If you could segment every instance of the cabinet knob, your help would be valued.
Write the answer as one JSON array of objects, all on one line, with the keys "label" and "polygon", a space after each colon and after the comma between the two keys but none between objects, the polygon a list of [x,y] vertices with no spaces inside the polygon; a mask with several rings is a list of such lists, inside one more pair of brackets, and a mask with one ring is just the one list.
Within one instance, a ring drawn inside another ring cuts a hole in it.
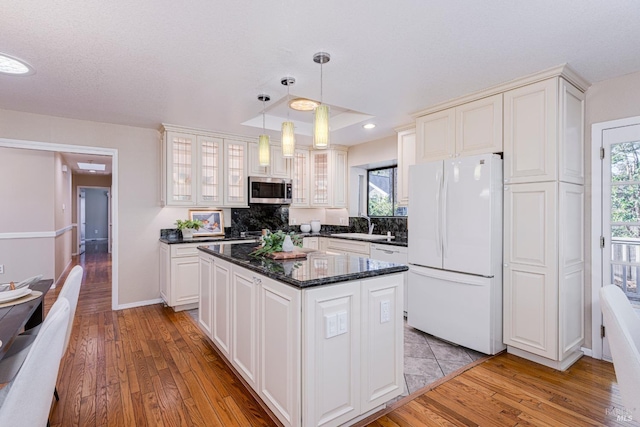
[{"label": "cabinet knob", "polygon": [[508,186],[504,186],[504,191],[508,191],[509,189],[509,187]]},{"label": "cabinet knob", "polygon": [[505,178],[504,181],[506,183],[510,182],[509,181],[509,179]]},{"label": "cabinet knob", "polygon": [[508,266],[508,263],[505,263],[504,266],[506,268],[508,268],[509,264]]}]

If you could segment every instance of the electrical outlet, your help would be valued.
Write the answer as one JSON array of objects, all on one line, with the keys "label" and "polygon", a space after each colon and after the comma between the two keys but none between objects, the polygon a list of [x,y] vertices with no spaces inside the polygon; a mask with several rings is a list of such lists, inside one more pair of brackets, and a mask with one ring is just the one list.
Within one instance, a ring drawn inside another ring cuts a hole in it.
[{"label": "electrical outlet", "polygon": [[348,312],[344,311],[337,314],[337,322],[338,324],[337,329],[337,335],[339,335],[347,333],[347,313]]},{"label": "electrical outlet", "polygon": [[4,265],[0,264],[0,274],[4,274]]},{"label": "electrical outlet", "polygon": [[326,329],[326,339],[334,337],[338,334],[337,329],[337,316],[334,314],[330,315],[325,315]]},{"label": "electrical outlet", "polygon": [[380,302],[380,321],[381,323],[385,323],[390,321],[390,302],[389,300],[385,300]]},{"label": "electrical outlet", "polygon": [[291,218],[291,225],[297,225],[297,219],[295,218]]},{"label": "electrical outlet", "polygon": [[339,219],[340,225],[344,225],[345,223],[345,218],[340,217],[342,218]]}]

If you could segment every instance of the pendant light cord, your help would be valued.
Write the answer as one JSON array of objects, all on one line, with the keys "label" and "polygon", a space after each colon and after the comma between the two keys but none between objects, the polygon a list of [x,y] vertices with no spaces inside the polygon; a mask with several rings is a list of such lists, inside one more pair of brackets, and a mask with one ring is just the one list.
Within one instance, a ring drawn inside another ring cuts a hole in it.
[{"label": "pendant light cord", "polygon": [[262,111],[263,117],[263,134],[265,134],[265,99],[264,96],[262,100],[263,104],[263,113]]},{"label": "pendant light cord", "polygon": [[320,63],[321,67],[321,103],[320,101],[321,105],[323,101],[323,64],[322,62]]}]

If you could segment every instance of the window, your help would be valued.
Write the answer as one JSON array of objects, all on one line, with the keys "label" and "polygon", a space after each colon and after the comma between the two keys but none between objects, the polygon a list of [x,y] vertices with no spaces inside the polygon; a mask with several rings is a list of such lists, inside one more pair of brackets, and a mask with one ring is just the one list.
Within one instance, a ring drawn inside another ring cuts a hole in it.
[{"label": "window", "polygon": [[397,206],[397,166],[391,167],[368,170],[367,177],[367,212],[369,217],[382,217],[407,216],[407,208]]}]

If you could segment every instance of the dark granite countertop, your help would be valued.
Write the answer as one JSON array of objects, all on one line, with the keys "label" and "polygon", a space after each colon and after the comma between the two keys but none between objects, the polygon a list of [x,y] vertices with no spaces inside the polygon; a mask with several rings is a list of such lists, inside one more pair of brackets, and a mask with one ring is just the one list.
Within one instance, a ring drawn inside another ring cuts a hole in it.
[{"label": "dark granite countertop", "polygon": [[396,246],[408,247],[408,240],[405,238],[399,238],[399,237],[379,239],[375,240],[358,238],[358,237],[337,236],[330,233],[321,231],[320,233],[297,233],[303,237],[320,237],[340,239],[349,240],[362,241],[371,243],[375,243]]},{"label": "dark granite countertop", "polygon": [[209,237],[197,237],[190,239],[184,239],[181,237],[174,238],[160,237],[160,242],[168,244],[198,243],[222,242],[229,241],[233,241],[246,240],[249,242],[254,242],[258,240],[258,237],[254,236],[240,237],[231,237],[211,236]]},{"label": "dark granite countertop", "polygon": [[251,270],[262,275],[298,288],[305,288],[361,279],[401,272],[408,270],[406,265],[397,264],[348,255],[342,255],[328,254],[321,251],[309,252],[306,258],[286,261],[278,261],[263,257],[250,255],[256,248],[256,243],[238,244],[223,244],[200,246],[198,249],[235,264]]}]

